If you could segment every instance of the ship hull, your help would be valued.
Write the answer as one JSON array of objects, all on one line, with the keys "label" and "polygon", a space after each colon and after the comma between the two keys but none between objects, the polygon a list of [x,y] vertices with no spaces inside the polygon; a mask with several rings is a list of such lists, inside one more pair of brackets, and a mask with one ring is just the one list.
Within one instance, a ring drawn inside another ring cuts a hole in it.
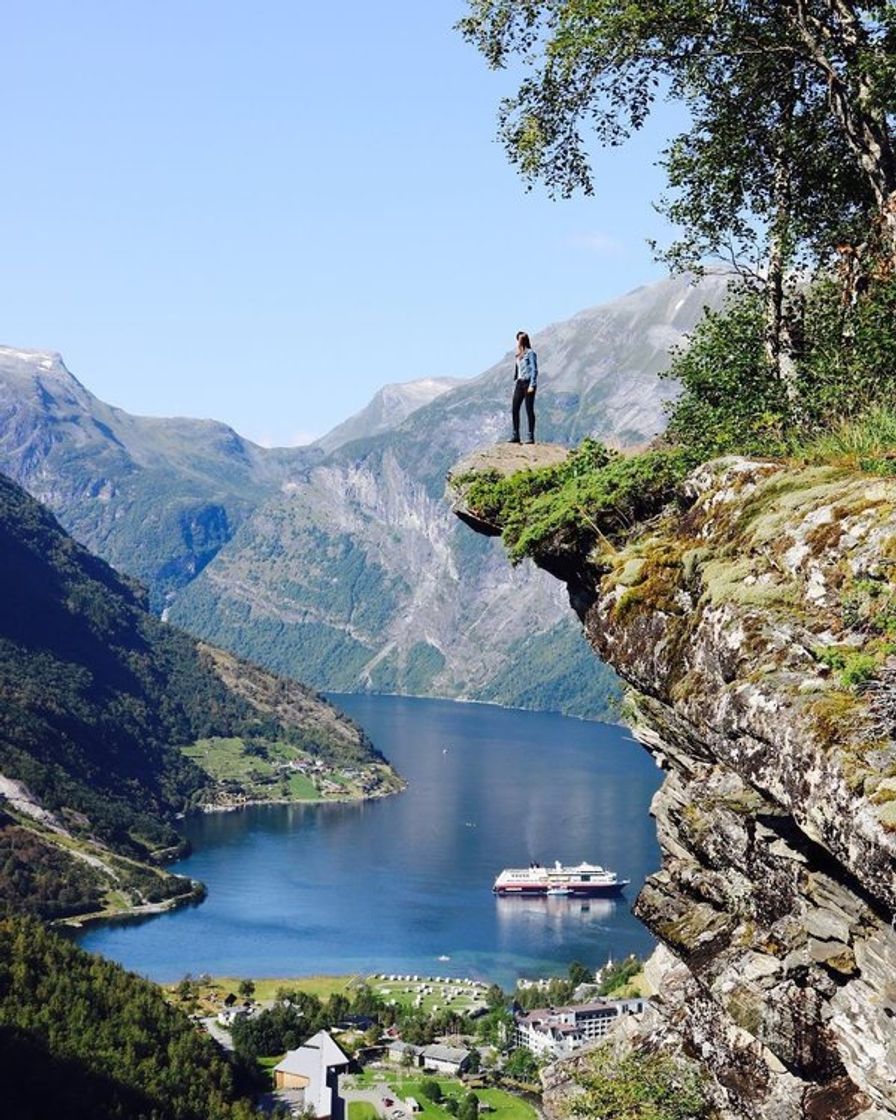
[{"label": "ship hull", "polygon": [[[628,881],[620,881],[612,884],[598,883],[589,883],[571,884],[565,887],[562,895],[555,890],[550,891],[550,897],[610,897],[620,895]],[[495,886],[492,890],[495,894],[504,897],[510,896],[545,897],[549,895],[549,887],[544,884],[515,884]]]}]

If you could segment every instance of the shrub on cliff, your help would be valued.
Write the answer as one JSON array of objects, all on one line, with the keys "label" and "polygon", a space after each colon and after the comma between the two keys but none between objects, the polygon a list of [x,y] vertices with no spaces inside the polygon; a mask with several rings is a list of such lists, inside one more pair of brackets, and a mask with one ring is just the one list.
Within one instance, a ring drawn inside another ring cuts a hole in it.
[{"label": "shrub on cliff", "polygon": [[610,1044],[605,1044],[591,1053],[574,1078],[581,1092],[569,1098],[568,1116],[590,1120],[708,1120],[713,1114],[703,1079],[695,1069],[682,1060],[667,1054],[643,1052],[620,1053]]},{"label": "shrub on cliff", "polygon": [[658,448],[628,458],[611,451],[592,439],[587,439],[561,465],[504,476],[486,471],[458,483],[469,483],[464,495],[467,506],[485,521],[501,526],[510,557],[515,563],[527,556],[537,556],[543,547],[561,540],[564,546],[574,549],[599,535],[613,540],[625,535],[635,524],[654,515],[670,501],[683,477],[699,461],[688,451],[681,447]]},{"label": "shrub on cliff", "polygon": [[701,461],[732,452],[748,454],[782,453],[786,446],[786,431],[792,416],[785,385],[775,377],[763,349],[764,314],[760,294],[743,290],[732,297],[720,311],[707,310],[684,350],[678,351],[665,375],[681,384],[682,393],[669,407],[668,439],[687,448]]},{"label": "shrub on cliff", "polygon": [[722,311],[708,311],[685,348],[677,354],[665,376],[678,380],[683,392],[671,405],[667,437],[705,460],[725,453],[780,455],[802,450],[808,439],[822,453],[825,432],[840,433],[841,443],[856,426],[863,430],[866,417],[878,417],[873,427],[879,445],[883,433],[894,447],[896,392],[896,279],[875,280],[851,305],[845,305],[840,284],[824,276],[807,288],[798,302],[801,310],[791,329],[791,378],[786,382],[777,375],[764,350],[765,324],[763,301],[759,292],[738,288]]}]

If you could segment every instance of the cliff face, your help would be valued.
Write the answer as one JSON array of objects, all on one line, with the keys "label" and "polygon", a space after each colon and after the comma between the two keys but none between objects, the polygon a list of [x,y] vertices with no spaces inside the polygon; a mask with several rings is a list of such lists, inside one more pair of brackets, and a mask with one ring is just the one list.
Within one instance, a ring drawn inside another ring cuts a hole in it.
[{"label": "cliff face", "polygon": [[[660,1021],[649,1028],[658,1040],[677,1041],[709,1071],[726,1116],[752,1118],[896,1117],[896,876],[896,569],[896,482],[821,468],[792,470],[778,464],[727,459],[703,467],[688,479],[678,507],[634,533],[621,550],[602,540],[553,541],[536,560],[565,582],[592,647],[630,686],[630,716],[637,736],[668,772],[653,805],[664,862],[639,895],[635,911],[662,942],[648,969],[661,1005]],[[476,524],[461,495],[455,499],[461,516]]]}]

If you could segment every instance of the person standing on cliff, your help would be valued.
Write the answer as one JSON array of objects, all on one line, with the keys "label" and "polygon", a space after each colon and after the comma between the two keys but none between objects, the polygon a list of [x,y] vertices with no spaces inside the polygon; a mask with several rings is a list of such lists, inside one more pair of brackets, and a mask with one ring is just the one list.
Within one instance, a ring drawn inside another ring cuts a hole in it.
[{"label": "person standing on cliff", "polygon": [[537,355],[532,348],[528,334],[520,330],[516,336],[516,356],[514,378],[514,391],[512,401],[512,415],[513,435],[509,443],[520,443],[520,416],[521,404],[525,401],[529,432],[528,443],[535,444],[535,413],[534,406],[538,373]]}]

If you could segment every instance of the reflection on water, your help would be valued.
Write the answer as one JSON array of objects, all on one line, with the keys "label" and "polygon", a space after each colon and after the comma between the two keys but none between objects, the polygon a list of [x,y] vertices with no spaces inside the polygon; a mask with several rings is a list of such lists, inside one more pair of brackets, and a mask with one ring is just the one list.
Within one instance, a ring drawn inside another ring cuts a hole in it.
[{"label": "reflection on water", "polygon": [[600,932],[611,933],[618,919],[627,915],[629,903],[622,899],[588,899],[546,897],[496,897],[495,902],[499,946],[512,952],[519,944],[540,944],[547,949],[598,942]]},{"label": "reflection on water", "polygon": [[504,929],[518,929],[524,926],[568,930],[573,927],[609,921],[614,915],[619,902],[615,899],[554,897],[495,897],[498,925]]},{"label": "reflection on water", "polygon": [[[517,976],[564,972],[573,958],[597,965],[610,956],[649,951],[653,941],[629,910],[644,878],[658,866],[658,849],[647,807],[661,777],[648,756],[618,728],[548,715],[442,702],[354,696],[338,699],[410,782],[402,795],[363,804],[254,807],[244,811],[193,818],[184,825],[195,851],[175,869],[205,882],[210,893],[202,905],[165,914],[144,923],[90,928],[79,936],[81,943],[157,979],[175,979],[186,972],[285,976],[323,972],[376,971],[474,975],[510,985]],[[490,888],[502,867],[554,861],[600,863],[632,882],[621,899],[497,898]]]}]

